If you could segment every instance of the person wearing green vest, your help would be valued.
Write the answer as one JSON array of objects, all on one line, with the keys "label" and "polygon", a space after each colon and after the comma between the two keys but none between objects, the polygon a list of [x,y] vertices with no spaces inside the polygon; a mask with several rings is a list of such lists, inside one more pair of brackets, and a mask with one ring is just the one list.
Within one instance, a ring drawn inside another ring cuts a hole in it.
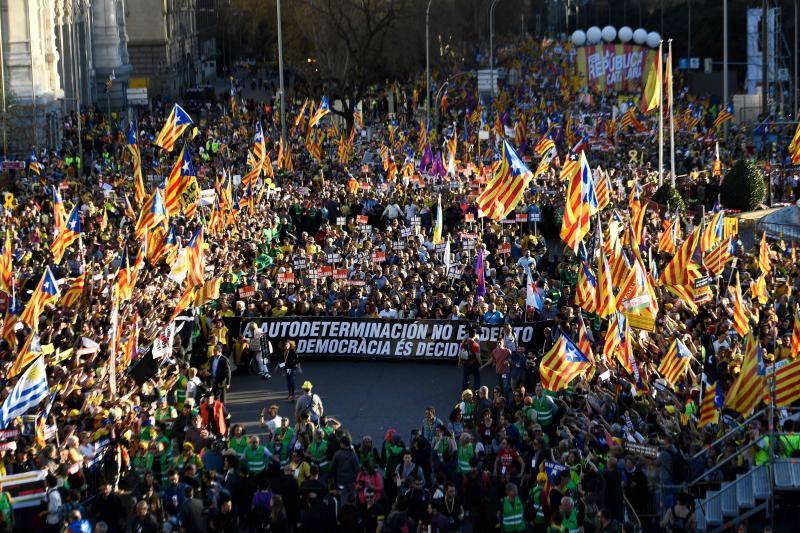
[{"label": "person wearing green vest", "polygon": [[272,456],[265,446],[260,445],[260,440],[258,436],[252,436],[250,439],[248,448],[245,450],[244,454],[249,474],[252,476],[258,475],[266,469],[267,463]]},{"label": "person wearing green vest", "polygon": [[755,453],[754,461],[756,466],[761,466],[769,462],[770,448],[770,436],[763,436],[756,444],[757,451]]},{"label": "person wearing green vest", "polygon": [[462,391],[461,402],[455,406],[460,409],[462,416],[462,422],[466,428],[471,428],[474,426],[475,418],[475,405],[473,399],[473,392],[469,389]]},{"label": "person wearing green vest", "polygon": [[243,425],[237,424],[231,428],[230,448],[234,450],[240,457],[243,457],[248,444],[248,436],[245,434]]},{"label": "person wearing green vest", "polygon": [[10,532],[13,528],[14,523],[13,518],[13,510],[11,502],[11,498],[9,493],[5,491],[0,491],[0,512],[4,516],[4,520]]},{"label": "person wearing green vest", "polygon": [[167,437],[171,438],[173,434],[172,431],[173,423],[177,417],[177,411],[175,407],[168,405],[166,396],[161,396],[159,399],[158,406],[155,413],[156,422],[164,427],[164,433]]},{"label": "person wearing green vest", "polygon": [[530,492],[529,498],[531,508],[532,524],[536,533],[544,532],[546,528],[547,524],[545,513],[545,508],[546,498],[543,500],[545,494],[544,490],[547,482],[547,475],[541,471],[536,478],[536,484]]},{"label": "person wearing green vest", "polygon": [[578,508],[575,506],[572,498],[568,496],[565,496],[561,499],[560,510],[562,517],[562,529],[567,533],[580,533],[582,520],[580,518]]},{"label": "person wearing green vest", "polygon": [[550,396],[545,394],[543,386],[540,383],[536,385],[535,392],[536,396],[532,399],[532,406],[536,413],[536,421],[541,425],[544,432],[550,433],[558,408],[554,401]]},{"label": "person wearing green vest", "polygon": [[466,475],[470,470],[470,459],[475,456],[475,449],[474,445],[471,441],[471,436],[467,433],[462,433],[457,450],[457,469],[459,474]]},{"label": "person wearing green vest", "polygon": [[149,471],[152,471],[155,458],[155,456],[148,446],[142,445],[133,459],[133,466],[137,475],[140,480],[144,479],[145,473]]},{"label": "person wearing green vest", "polygon": [[318,465],[320,471],[326,474],[330,472],[330,463],[327,458],[328,442],[325,438],[325,434],[322,430],[318,429],[314,432],[313,442],[308,446],[308,453],[312,461],[312,463]]},{"label": "person wearing green vest", "polygon": [[498,514],[502,532],[507,533],[524,532],[526,527],[524,519],[524,512],[522,500],[518,496],[518,490],[516,485],[512,483],[508,483],[505,488],[506,496],[502,501],[501,510]]}]

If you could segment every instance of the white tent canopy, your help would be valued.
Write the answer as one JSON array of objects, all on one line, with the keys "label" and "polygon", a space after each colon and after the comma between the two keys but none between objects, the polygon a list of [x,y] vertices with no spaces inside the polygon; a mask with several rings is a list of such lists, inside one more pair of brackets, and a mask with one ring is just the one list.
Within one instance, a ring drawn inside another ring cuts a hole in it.
[{"label": "white tent canopy", "polygon": [[776,240],[781,239],[785,240],[800,241],[800,206],[793,204],[777,210],[761,218],[757,224],[757,235],[765,231],[768,238]]}]

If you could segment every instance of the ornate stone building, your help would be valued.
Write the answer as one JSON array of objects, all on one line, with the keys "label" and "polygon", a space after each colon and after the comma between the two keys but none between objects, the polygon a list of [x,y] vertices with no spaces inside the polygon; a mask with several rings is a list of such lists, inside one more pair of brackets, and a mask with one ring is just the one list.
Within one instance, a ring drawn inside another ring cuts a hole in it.
[{"label": "ornate stone building", "polygon": [[174,97],[179,96],[184,90],[197,84],[200,80],[201,61],[198,46],[198,36],[196,22],[196,0],[136,0],[135,9],[132,3],[127,6],[126,15],[126,24],[128,35],[128,49],[137,77],[144,77],[148,79],[149,94]]},{"label": "ornate stone building", "polygon": [[126,108],[126,89],[132,68],[128,60],[125,20],[125,0],[0,0],[0,49],[0,87],[7,121],[3,121],[3,131],[7,141],[17,153],[25,145],[55,145],[59,139],[62,114],[93,104],[117,110]]}]

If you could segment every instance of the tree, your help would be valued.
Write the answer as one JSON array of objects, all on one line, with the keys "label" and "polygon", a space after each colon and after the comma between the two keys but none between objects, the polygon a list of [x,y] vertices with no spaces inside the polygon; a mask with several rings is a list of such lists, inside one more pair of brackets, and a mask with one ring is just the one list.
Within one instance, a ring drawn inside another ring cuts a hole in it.
[{"label": "tree", "polygon": [[652,201],[664,206],[669,206],[670,209],[677,209],[681,211],[685,210],[685,204],[679,192],[669,183],[665,183],[656,190],[652,197]]},{"label": "tree", "polygon": [[295,3],[293,11],[293,23],[306,31],[293,33],[297,38],[288,54],[293,58],[292,65],[306,74],[307,79],[317,81],[331,101],[341,100],[342,109],[331,109],[334,113],[344,118],[348,129],[353,125],[355,107],[367,91],[370,85],[384,81],[397,72],[397,66],[402,64],[402,51],[408,49],[407,40],[403,40],[398,30],[398,22],[411,14],[411,0],[304,0]]},{"label": "tree", "polygon": [[756,209],[764,200],[766,196],[766,186],[761,170],[754,160],[741,159],[736,161],[727,174],[721,186],[721,202],[724,207],[744,211],[750,211]]}]

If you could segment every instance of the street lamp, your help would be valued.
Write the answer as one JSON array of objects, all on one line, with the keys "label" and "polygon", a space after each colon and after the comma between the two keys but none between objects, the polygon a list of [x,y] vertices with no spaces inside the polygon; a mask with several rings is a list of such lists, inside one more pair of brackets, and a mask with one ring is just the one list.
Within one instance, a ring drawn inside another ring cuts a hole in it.
[{"label": "street lamp", "polygon": [[496,5],[499,0],[492,0],[492,3],[490,7],[490,41],[489,46],[490,80],[491,87],[490,88],[492,102],[494,98],[494,73],[493,50],[493,40],[494,18],[494,12]]},{"label": "street lamp", "polygon": [[286,147],[286,131],[285,108],[285,98],[284,77],[283,60],[281,18],[281,1],[277,0],[277,28],[278,44],[279,66],[279,81],[281,124],[281,138],[282,146]]},{"label": "street lamp", "polygon": [[427,4],[426,13],[426,86],[426,132],[429,128],[430,116],[430,65],[429,42],[429,21],[430,7],[433,0],[429,0]]}]

